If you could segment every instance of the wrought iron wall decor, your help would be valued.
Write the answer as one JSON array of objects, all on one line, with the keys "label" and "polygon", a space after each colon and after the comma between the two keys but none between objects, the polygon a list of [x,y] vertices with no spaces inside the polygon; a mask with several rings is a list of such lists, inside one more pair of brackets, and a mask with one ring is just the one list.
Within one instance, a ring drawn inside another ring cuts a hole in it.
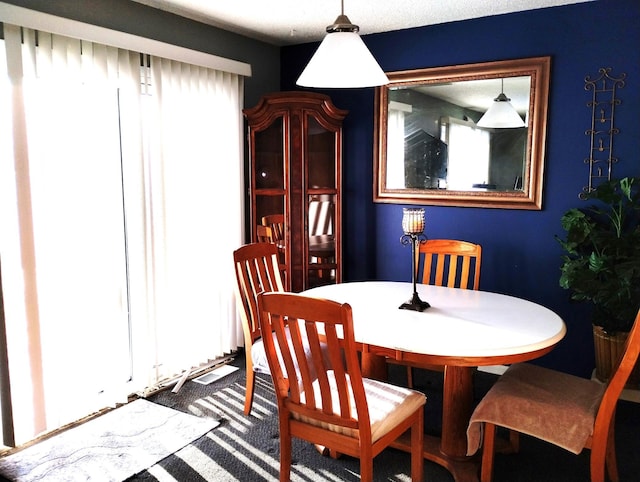
[{"label": "wrought iron wall decor", "polygon": [[590,146],[589,157],[585,159],[584,163],[589,165],[589,175],[588,184],[579,195],[580,199],[585,199],[585,195],[595,189],[595,184],[600,180],[611,180],[613,164],[619,161],[613,154],[613,146],[614,136],[620,132],[614,123],[615,113],[615,107],[622,102],[616,96],[617,90],[625,86],[626,73],[622,73],[619,77],[613,77],[610,73],[612,68],[600,68],[598,71],[599,75],[595,80],[589,76],[585,76],[585,90],[592,92],[592,100],[586,104],[592,109],[591,126],[584,134],[590,137]]}]

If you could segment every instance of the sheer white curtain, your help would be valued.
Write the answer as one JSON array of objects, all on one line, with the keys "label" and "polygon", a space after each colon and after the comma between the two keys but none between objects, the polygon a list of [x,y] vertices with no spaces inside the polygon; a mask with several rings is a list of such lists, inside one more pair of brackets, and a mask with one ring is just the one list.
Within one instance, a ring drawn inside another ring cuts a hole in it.
[{"label": "sheer white curtain", "polygon": [[9,155],[0,160],[1,249],[10,372],[16,439],[18,443],[125,399],[126,395],[237,347],[242,340],[233,302],[231,252],[242,240],[242,204],[241,77],[173,62],[166,68],[160,59],[154,59],[151,97],[140,94],[140,54],[4,24],[9,81],[0,84],[2,98],[12,114],[1,117],[0,142]]}]

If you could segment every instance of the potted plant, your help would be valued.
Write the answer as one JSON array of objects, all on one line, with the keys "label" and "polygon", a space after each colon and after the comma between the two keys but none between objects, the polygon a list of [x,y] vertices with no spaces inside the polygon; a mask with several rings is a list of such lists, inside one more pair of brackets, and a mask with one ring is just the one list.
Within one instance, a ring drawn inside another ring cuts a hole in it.
[{"label": "potted plant", "polygon": [[[566,233],[566,239],[557,238],[566,253],[562,257],[560,286],[571,291],[572,300],[593,303],[592,321],[596,351],[596,377],[603,381],[608,380],[640,306],[640,177],[625,177],[604,182],[586,195],[586,199],[595,203],[588,207],[570,209],[561,218],[562,226]],[[630,384],[638,384],[635,376]]]}]

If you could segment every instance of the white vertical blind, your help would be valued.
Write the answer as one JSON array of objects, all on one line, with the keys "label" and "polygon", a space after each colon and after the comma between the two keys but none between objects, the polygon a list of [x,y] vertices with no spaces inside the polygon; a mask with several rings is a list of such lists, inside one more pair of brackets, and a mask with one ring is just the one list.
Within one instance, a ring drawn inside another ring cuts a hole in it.
[{"label": "white vertical blind", "polygon": [[188,360],[205,361],[213,354],[220,354],[242,344],[242,333],[231,325],[221,328],[209,321],[223,322],[235,319],[235,302],[233,296],[234,276],[231,252],[242,244],[241,225],[243,217],[240,202],[242,179],[242,122],[240,109],[242,82],[238,76],[152,56],[151,61],[151,94],[147,119],[156,123],[147,125],[150,133],[149,143],[159,152],[150,154],[148,161],[151,224],[148,250],[152,256],[149,267],[154,274],[149,292],[153,298],[155,324],[153,328],[153,341],[156,347],[157,369],[156,377],[169,376],[184,368]]},{"label": "white vertical blind", "polygon": [[[5,297],[8,325],[8,347],[12,388],[16,421],[16,440],[23,440],[38,432],[67,423],[116,401],[126,400],[126,382],[130,377],[122,191],[119,141],[117,63],[118,49],[97,49],[87,62],[81,60],[82,42],[25,29],[21,46],[19,41],[20,29],[4,26],[7,45],[7,59],[13,65],[11,78],[14,86],[13,123],[22,134],[14,135],[15,166],[14,189],[18,197],[3,210],[15,229],[3,233],[2,259],[21,260],[21,265],[4,266],[4,288],[10,284],[16,291]],[[18,280],[23,282],[27,297],[20,297]],[[110,72],[102,68],[109,63],[109,57],[116,61]],[[123,51],[119,60],[126,63],[132,59]],[[9,185],[12,176],[3,181]]]},{"label": "white vertical blind", "polygon": [[388,106],[387,149],[387,162],[386,187],[389,189],[401,189],[405,188],[405,119],[405,115],[413,110],[411,105],[394,101],[390,101]]},{"label": "white vertical blind", "polygon": [[242,345],[242,333],[235,313],[231,253],[242,241],[242,77],[155,57],[152,62],[151,96],[141,94],[139,53],[12,26],[5,24],[7,62],[11,83],[0,82],[0,98],[9,100],[11,116],[1,117],[0,144],[11,154],[0,160],[0,198],[3,230],[0,235],[10,371],[17,443],[126,399],[127,395]]}]

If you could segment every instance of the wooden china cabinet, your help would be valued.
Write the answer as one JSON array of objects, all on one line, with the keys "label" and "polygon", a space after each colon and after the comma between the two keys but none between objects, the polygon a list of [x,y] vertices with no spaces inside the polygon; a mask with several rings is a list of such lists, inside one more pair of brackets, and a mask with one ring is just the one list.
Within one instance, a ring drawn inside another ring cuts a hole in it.
[{"label": "wooden china cabinet", "polygon": [[[327,95],[302,91],[276,93],[264,95],[256,106],[243,111],[248,123],[248,138],[250,157],[250,221],[253,242],[257,242],[257,225],[268,225],[269,216],[283,215],[284,227],[282,234],[272,240],[281,247],[281,267],[287,289],[297,292],[320,285],[340,282],[342,277],[341,220],[341,182],[342,122],[348,111],[337,109]],[[273,234],[280,231],[274,226]]]}]

